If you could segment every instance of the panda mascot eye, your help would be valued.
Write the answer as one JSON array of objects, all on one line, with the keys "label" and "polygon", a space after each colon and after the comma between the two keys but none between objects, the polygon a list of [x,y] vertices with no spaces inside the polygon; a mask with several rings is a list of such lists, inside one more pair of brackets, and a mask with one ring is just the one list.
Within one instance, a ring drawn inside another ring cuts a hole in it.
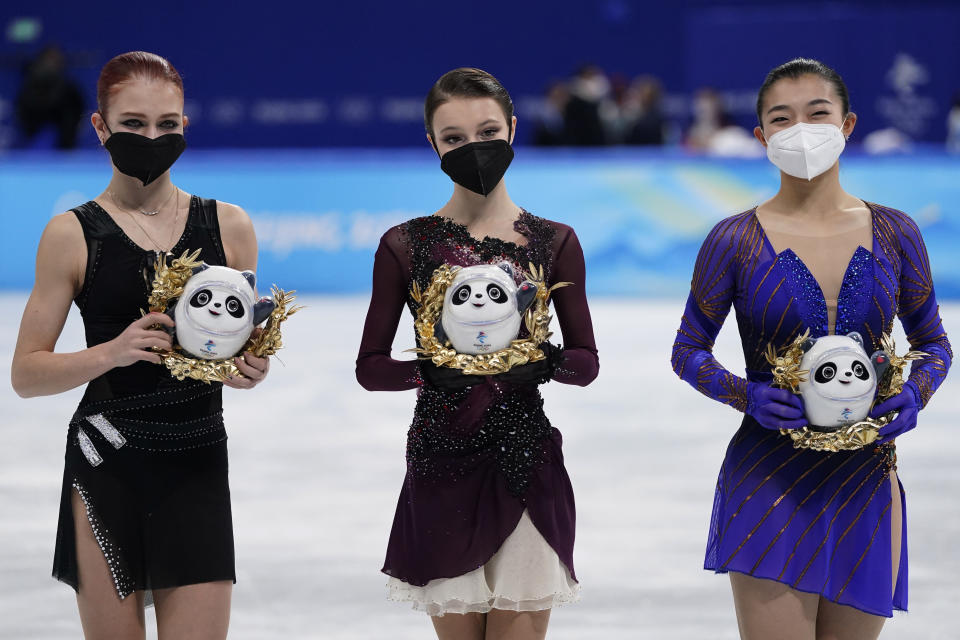
[{"label": "panda mascot eye", "polygon": [[242,318],[245,312],[240,300],[234,296],[229,296],[226,301],[226,309],[230,315],[236,318]]},{"label": "panda mascot eye", "polygon": [[860,379],[865,381],[870,379],[870,375],[869,370],[862,362],[857,361],[852,365],[852,370],[855,376]]},{"label": "panda mascot eye", "polygon": [[471,289],[468,284],[464,284],[459,287],[454,293],[451,300],[454,305],[460,305],[467,301],[470,297],[471,293]]},{"label": "panda mascot eye", "polygon": [[819,383],[824,383],[828,382],[834,378],[836,374],[836,365],[830,361],[820,366],[815,373],[815,380]]},{"label": "panda mascot eye", "polygon": [[212,297],[210,291],[206,289],[201,289],[194,294],[190,300],[190,305],[194,307],[201,308],[210,303]]},{"label": "panda mascot eye", "polygon": [[498,284],[489,284],[487,287],[487,294],[490,300],[496,303],[502,304],[507,302],[507,296],[504,290]]}]

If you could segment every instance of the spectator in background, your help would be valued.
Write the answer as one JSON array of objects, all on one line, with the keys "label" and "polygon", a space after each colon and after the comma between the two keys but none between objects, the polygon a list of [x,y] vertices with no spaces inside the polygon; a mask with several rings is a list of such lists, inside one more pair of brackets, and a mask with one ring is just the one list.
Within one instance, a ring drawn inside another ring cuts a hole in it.
[{"label": "spectator in background", "polygon": [[721,98],[718,92],[711,88],[702,88],[696,93],[692,107],[693,115],[693,121],[686,137],[686,143],[690,148],[698,150],[705,150],[709,148],[711,139],[721,127],[721,122],[724,116]]},{"label": "spectator in background", "polygon": [[949,152],[954,153],[960,153],[960,91],[954,94],[951,108],[948,114],[947,127],[948,132],[946,145]]},{"label": "spectator in background", "polygon": [[645,75],[639,76],[629,83],[624,76],[614,75],[610,78],[597,66],[584,66],[567,81],[551,81],[537,117],[532,138],[533,144],[539,146],[600,146],[617,144],[640,145],[661,145],[665,143],[667,122],[662,109],[662,88],[658,79]]},{"label": "spectator in background", "polygon": [[16,110],[21,129],[27,143],[32,140],[46,127],[51,126],[57,131],[56,148],[61,149],[71,149],[76,147],[78,128],[83,117],[85,106],[83,96],[76,84],[66,76],[66,58],[58,46],[52,45],[46,47],[31,61],[26,65],[22,84],[16,99]]},{"label": "spectator in background", "polygon": [[556,146],[565,144],[565,121],[564,116],[567,104],[570,98],[569,92],[565,83],[554,79],[548,87],[546,96],[534,127],[533,144],[539,146]]},{"label": "spectator in background", "polygon": [[647,75],[637,77],[633,82],[628,91],[625,109],[629,109],[629,115],[626,120],[629,124],[624,142],[629,145],[663,145],[665,140],[665,128],[666,124],[662,109],[662,87],[658,79]]},{"label": "spectator in background", "polygon": [[564,112],[565,130],[565,143],[574,146],[600,146],[606,144],[606,137],[600,113],[602,103],[610,98],[610,84],[604,72],[598,66],[586,65],[579,69],[569,83],[570,96]]},{"label": "spectator in background", "polygon": [[753,157],[763,155],[763,148],[747,129],[738,125],[725,109],[720,94],[712,88],[703,88],[696,93],[693,106],[694,121],[687,135],[687,145],[693,149],[705,152],[711,155],[727,157]]},{"label": "spectator in background", "polygon": [[875,155],[880,155],[898,153],[907,153],[911,151],[912,147],[912,139],[894,126],[890,126],[870,132],[863,139],[863,150],[867,153]]},{"label": "spectator in background", "polygon": [[632,111],[629,107],[630,93],[630,82],[623,74],[616,73],[609,76],[609,90],[607,98],[601,101],[599,105],[599,114],[604,133],[605,144],[610,145],[622,144],[625,139]]}]

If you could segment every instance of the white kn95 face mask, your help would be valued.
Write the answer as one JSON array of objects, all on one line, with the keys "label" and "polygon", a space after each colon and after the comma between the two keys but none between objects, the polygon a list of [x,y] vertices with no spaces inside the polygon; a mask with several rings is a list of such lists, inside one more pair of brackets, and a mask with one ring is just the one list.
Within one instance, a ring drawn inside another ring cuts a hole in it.
[{"label": "white kn95 face mask", "polygon": [[798,123],[774,134],[767,140],[767,156],[772,163],[785,173],[798,178],[810,180],[822,174],[834,165],[845,147],[845,138],[838,126],[831,124],[820,124]]}]

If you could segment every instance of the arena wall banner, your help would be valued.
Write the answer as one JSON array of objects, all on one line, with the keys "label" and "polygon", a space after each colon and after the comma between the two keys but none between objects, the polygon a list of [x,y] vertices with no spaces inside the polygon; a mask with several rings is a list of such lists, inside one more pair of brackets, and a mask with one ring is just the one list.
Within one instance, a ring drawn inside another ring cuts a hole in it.
[{"label": "arena wall banner", "polygon": [[[695,255],[707,231],[721,218],[747,209],[773,195],[779,183],[776,171],[765,159],[719,160],[673,154],[610,150],[602,152],[540,151],[520,147],[506,179],[512,199],[536,214],[574,226],[580,238],[587,260],[588,290],[593,294],[657,297],[686,296]],[[176,182],[189,192],[239,204],[252,215],[260,244],[259,283],[273,282],[308,293],[363,294],[369,291],[373,258],[380,236],[390,225],[434,211],[445,203],[453,187],[430,149],[389,151],[243,152],[186,152],[174,169]],[[906,211],[917,221],[926,240],[939,296],[944,299],[960,297],[960,160],[936,151],[880,158],[858,155],[851,149],[842,157],[841,182],[850,193]],[[80,152],[70,155],[8,154],[0,158],[0,209],[5,231],[0,240],[0,289],[26,290],[32,286],[37,242],[49,218],[101,193],[109,173],[109,160],[103,152]]]}]

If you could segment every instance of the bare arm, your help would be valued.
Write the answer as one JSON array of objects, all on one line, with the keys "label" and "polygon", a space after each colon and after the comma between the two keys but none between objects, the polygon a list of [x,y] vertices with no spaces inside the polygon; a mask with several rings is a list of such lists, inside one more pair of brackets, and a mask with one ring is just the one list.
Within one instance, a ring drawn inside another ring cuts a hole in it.
[{"label": "bare arm", "polygon": [[159,363],[159,356],[144,349],[151,347],[170,348],[170,338],[166,333],[146,328],[154,323],[173,324],[169,318],[160,314],[152,314],[133,323],[116,339],[81,351],[70,353],[53,353],[67,316],[71,302],[80,289],[86,261],[86,248],[81,227],[73,213],[66,213],[53,218],[44,231],[38,248],[35,283],[23,315],[11,370],[12,386],[21,397],[57,394],[84,384],[117,366],[125,366],[142,359]]},{"label": "bare arm", "polygon": [[221,239],[223,244],[228,266],[234,269],[256,271],[258,250],[255,231],[249,215],[239,206],[218,201],[217,208]]},{"label": "bare arm", "polygon": [[[218,202],[217,208],[220,233],[228,266],[235,269],[256,271],[258,250],[255,232],[251,219],[243,209],[233,204]],[[235,357],[234,362],[244,377],[236,377],[225,380],[224,385],[234,388],[249,389],[263,380],[269,371],[270,362],[268,357],[256,357],[246,351],[242,357]]]}]

